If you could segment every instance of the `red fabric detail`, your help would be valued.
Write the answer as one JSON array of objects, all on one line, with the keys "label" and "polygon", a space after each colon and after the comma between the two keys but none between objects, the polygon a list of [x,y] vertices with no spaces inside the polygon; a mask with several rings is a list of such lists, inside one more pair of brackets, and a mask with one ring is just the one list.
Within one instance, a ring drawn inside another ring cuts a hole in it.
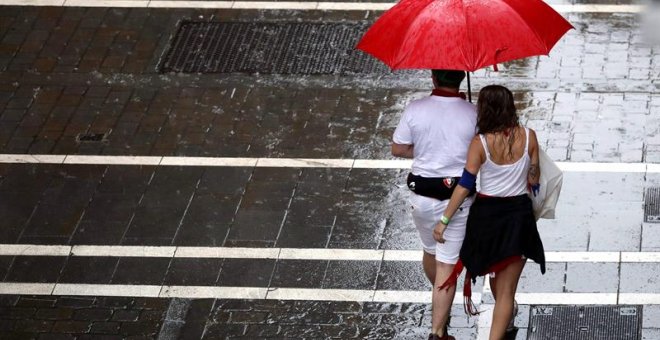
[{"label": "red fabric detail", "polygon": [[480,314],[471,298],[472,293],[471,290],[471,278],[469,272],[467,272],[465,278],[464,286],[463,290],[464,300],[464,310],[466,314],[471,315],[476,315]]},{"label": "red fabric detail", "polygon": [[[464,302],[464,309],[466,314],[475,316],[480,314],[471,298],[472,297],[471,282],[471,277],[468,271],[466,272],[463,290]],[[458,278],[464,268],[463,262],[459,259],[449,277],[442,284],[438,286],[439,290],[448,289],[457,284]],[[504,269],[509,265],[517,261],[521,260],[521,255],[517,255],[506,258],[501,261],[496,263],[490,267],[487,272],[482,274],[483,275],[490,273],[496,273]]]},{"label": "red fabric detail", "polygon": [[503,259],[503,260],[492,265],[487,272],[488,273],[496,273],[504,269],[511,264],[517,261],[521,261],[521,255],[516,255]]},{"label": "red fabric detail", "polygon": [[477,193],[477,197],[487,198],[491,198],[495,196],[486,195],[481,193]]},{"label": "red fabric detail", "polygon": [[435,96],[446,97],[456,97],[460,98],[464,100],[466,99],[466,94],[462,92],[453,92],[440,89],[434,89],[431,94],[431,95]]},{"label": "red fabric detail", "polygon": [[456,263],[452,272],[450,275],[442,285],[438,286],[439,291],[440,290],[445,289],[449,290],[448,289],[457,284],[457,282],[458,278],[463,270],[464,266],[461,260],[459,259],[457,263]]}]

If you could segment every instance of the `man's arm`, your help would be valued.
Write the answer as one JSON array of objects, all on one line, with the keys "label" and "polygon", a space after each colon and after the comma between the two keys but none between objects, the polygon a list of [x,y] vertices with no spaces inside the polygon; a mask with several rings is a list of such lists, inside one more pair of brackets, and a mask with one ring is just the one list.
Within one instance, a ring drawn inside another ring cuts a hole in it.
[{"label": "man's arm", "polygon": [[409,158],[411,159],[414,158],[413,152],[414,148],[414,145],[408,144],[402,144],[392,143],[391,149],[392,155],[396,157]]}]

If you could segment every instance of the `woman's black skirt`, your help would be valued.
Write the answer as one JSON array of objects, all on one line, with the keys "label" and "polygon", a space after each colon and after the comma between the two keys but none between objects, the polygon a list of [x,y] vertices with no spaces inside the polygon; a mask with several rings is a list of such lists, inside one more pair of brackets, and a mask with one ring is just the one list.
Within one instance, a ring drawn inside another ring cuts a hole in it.
[{"label": "woman's black skirt", "polygon": [[511,257],[522,255],[540,264],[541,273],[545,273],[545,261],[543,245],[538,232],[530,198],[526,195],[510,197],[496,197],[478,196],[470,209],[466,230],[466,235],[460,253],[460,258],[472,279],[487,274],[499,263]]}]

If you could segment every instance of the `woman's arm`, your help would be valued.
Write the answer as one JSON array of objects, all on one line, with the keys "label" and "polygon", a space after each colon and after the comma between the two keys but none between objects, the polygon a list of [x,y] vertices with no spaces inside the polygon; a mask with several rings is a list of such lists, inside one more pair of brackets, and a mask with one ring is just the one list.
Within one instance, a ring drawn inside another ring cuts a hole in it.
[{"label": "woman's arm", "polygon": [[528,173],[528,182],[531,188],[539,184],[540,177],[539,154],[539,147],[538,142],[535,131],[529,128],[529,139],[530,137],[529,146],[529,153],[531,161]]},{"label": "woman's arm", "polygon": [[[485,159],[485,153],[479,137],[477,135],[472,141],[469,147],[465,170],[475,178],[479,170]],[[454,214],[456,212],[470,192],[470,188],[467,188],[459,184],[454,190],[449,203],[443,215],[450,220]],[[440,243],[444,243],[443,233],[447,226],[442,220],[436,226],[433,233],[434,239]]]}]

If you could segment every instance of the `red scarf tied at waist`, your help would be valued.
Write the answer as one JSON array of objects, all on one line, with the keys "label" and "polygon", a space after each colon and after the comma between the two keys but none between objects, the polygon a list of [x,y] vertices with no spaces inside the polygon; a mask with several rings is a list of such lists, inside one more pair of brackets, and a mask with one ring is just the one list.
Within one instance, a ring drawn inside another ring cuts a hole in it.
[{"label": "red scarf tied at waist", "polygon": [[[471,287],[471,283],[472,279],[470,273],[466,272],[463,290],[464,302],[464,309],[467,315],[476,315],[480,314],[471,298],[472,294]],[[463,270],[464,266],[461,260],[459,259],[450,275],[442,285],[438,286],[438,290],[447,289],[457,284],[458,278]],[[509,265],[521,259],[520,255],[508,257],[499,262],[494,264],[488,269],[486,273],[482,273],[481,275],[485,275],[489,273],[496,273],[504,269]]]}]

